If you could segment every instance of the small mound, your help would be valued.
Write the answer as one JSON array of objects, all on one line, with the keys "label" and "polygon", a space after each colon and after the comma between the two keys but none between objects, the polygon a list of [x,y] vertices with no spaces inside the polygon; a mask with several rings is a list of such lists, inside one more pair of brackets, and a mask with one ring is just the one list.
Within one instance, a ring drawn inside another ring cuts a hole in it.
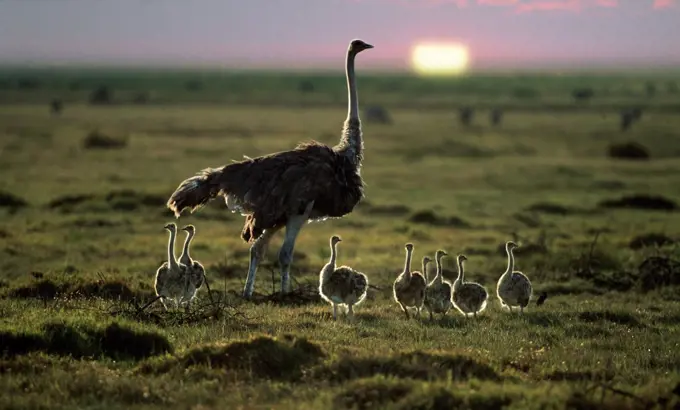
[{"label": "small mound", "polygon": [[275,380],[296,380],[302,377],[302,371],[305,367],[315,363],[326,355],[319,346],[305,339],[292,336],[285,336],[281,338],[272,338],[268,336],[259,336],[246,341],[239,341],[224,345],[216,344],[199,347],[190,350],[181,356],[154,363],[148,363],[140,367],[139,371],[145,374],[169,372],[176,368],[185,368],[203,366],[213,369],[223,369],[237,373],[245,377],[251,376],[257,378]]},{"label": "small mound", "polygon": [[492,393],[484,390],[478,391],[473,390],[455,389],[440,387],[422,389],[409,395],[399,403],[398,409],[410,409],[427,410],[450,409],[489,410],[500,410],[508,408],[512,402],[512,398],[502,393]]},{"label": "small mound", "polygon": [[51,209],[55,209],[65,211],[67,212],[72,210],[76,206],[86,202],[94,200],[96,196],[89,194],[84,194],[82,195],[66,195],[58,197],[50,201],[47,206]]},{"label": "small mound", "polygon": [[680,262],[664,257],[659,257],[656,256],[645,259],[638,268],[638,273],[637,282],[639,289],[645,292],[669,286],[676,286],[680,285]]},{"label": "small mound", "polygon": [[399,216],[407,214],[411,212],[410,208],[406,206],[397,204],[391,205],[372,205],[366,204],[361,210],[367,214],[383,216]]},{"label": "small mound", "polygon": [[625,143],[614,144],[610,145],[608,149],[608,156],[615,159],[634,160],[646,160],[650,158],[649,150],[640,144],[635,142],[629,142]]},{"label": "small mound", "polygon": [[657,233],[649,233],[634,237],[629,244],[629,248],[634,250],[638,250],[647,247],[658,247],[673,244],[677,241],[663,234]]},{"label": "small mound", "polygon": [[110,191],[104,198],[107,203],[109,203],[112,209],[126,211],[132,211],[144,207],[163,207],[166,202],[165,195],[142,193],[129,189]]},{"label": "small mound", "polygon": [[489,365],[467,356],[435,353],[416,352],[404,353],[389,357],[367,357],[363,358],[351,357],[345,357],[325,368],[320,370],[320,377],[336,382],[342,382],[355,379],[372,377],[378,375],[424,380],[445,379],[450,376],[456,380],[475,379],[500,381],[500,377],[493,368]]},{"label": "small mound", "polygon": [[536,203],[526,208],[526,211],[533,212],[549,214],[558,215],[567,215],[575,212],[574,210],[558,204],[550,203]]},{"label": "small mound", "polygon": [[409,222],[437,226],[446,226],[462,228],[469,228],[470,226],[467,222],[456,216],[448,217],[441,217],[431,210],[423,210],[414,213],[408,218]]},{"label": "small mound", "polygon": [[31,352],[38,351],[60,356],[68,356],[76,358],[93,357],[107,357],[119,360],[131,359],[136,360],[170,352],[172,352],[172,347],[166,337],[153,332],[139,331],[114,322],[104,329],[94,327],[88,324],[68,324],[60,322],[47,322],[41,328],[39,334],[35,334],[0,332],[0,346],[3,346],[3,353],[12,356],[23,355]]},{"label": "small mound", "polygon": [[377,406],[383,406],[389,403],[397,402],[408,395],[413,390],[411,386],[403,381],[394,381],[380,377],[372,379],[364,379],[351,383],[333,398],[334,408],[341,408],[363,410],[373,409]]},{"label": "small mound", "polygon": [[579,319],[586,322],[593,323],[601,322],[605,321],[617,324],[638,327],[643,325],[631,314],[623,312],[614,312],[607,310],[606,311],[594,312],[587,311],[585,312],[581,312],[578,316]]},{"label": "small mound", "polygon": [[78,286],[70,292],[70,297],[93,298],[98,298],[110,300],[120,300],[129,301],[135,299],[139,299],[141,295],[139,295],[131,290],[126,284],[120,281],[99,281],[97,282],[90,282]]},{"label": "small mound", "polygon": [[664,210],[671,211],[677,209],[677,204],[671,200],[661,196],[653,196],[642,194],[637,194],[635,195],[625,196],[621,198],[617,199],[604,200],[599,203],[597,207],[606,208],[611,208],[615,209],[619,208],[628,209],[657,210]]},{"label": "small mound", "polygon": [[4,191],[0,190],[0,208],[8,208],[14,210],[20,209],[28,206],[28,202],[21,198],[9,192]]},{"label": "small mound", "polygon": [[118,149],[125,148],[128,144],[128,139],[121,137],[116,137],[105,134],[97,130],[93,130],[82,141],[83,148],[88,149]]},{"label": "small mound", "polygon": [[137,330],[122,326],[114,322],[104,329],[103,333],[100,333],[101,337],[101,346],[102,354],[117,360],[140,360],[145,358],[172,352],[173,350],[172,346],[166,337],[160,334],[153,332]]},{"label": "small mound", "polygon": [[47,300],[52,300],[62,293],[64,293],[68,286],[64,284],[58,284],[48,279],[44,279],[35,282],[29,285],[23,286],[10,290],[9,295],[11,298],[24,299],[28,299],[35,298]]}]

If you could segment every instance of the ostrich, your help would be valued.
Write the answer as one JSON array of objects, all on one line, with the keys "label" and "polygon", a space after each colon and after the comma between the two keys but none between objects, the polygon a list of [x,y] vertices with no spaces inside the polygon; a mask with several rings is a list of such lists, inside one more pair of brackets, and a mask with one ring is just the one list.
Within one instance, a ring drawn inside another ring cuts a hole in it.
[{"label": "ostrich", "polygon": [[514,259],[513,250],[519,246],[509,240],[506,244],[506,251],[508,258],[508,265],[505,273],[502,274],[497,283],[497,296],[503,307],[507,306],[511,313],[513,306],[520,306],[520,313],[523,313],[523,309],[529,304],[532,293],[532,286],[530,280],[522,272],[514,271]]},{"label": "ostrich", "polygon": [[461,313],[467,317],[471,312],[475,317],[480,313],[485,309],[487,304],[488,294],[487,290],[480,284],[473,282],[466,282],[464,279],[464,268],[463,263],[468,260],[465,255],[459,255],[457,259],[458,269],[458,276],[453,285],[453,295],[452,299],[454,305]]},{"label": "ostrich", "polygon": [[221,194],[232,213],[238,211],[246,217],[241,236],[244,241],[251,244],[248,273],[243,292],[244,298],[250,299],[253,292],[258,265],[266,253],[266,248],[273,234],[285,227],[285,237],[278,256],[281,273],[281,293],[288,293],[290,268],[296,240],[304,224],[309,221],[337,218],[349,214],[364,196],[364,186],[360,171],[363,155],[363,143],[354,68],[355,57],[360,52],[374,47],[357,38],[349,44],[346,56],[346,76],[348,91],[348,113],[339,143],[332,148],[314,141],[298,145],[295,149],[244,160],[217,168],[207,168],[182,182],[168,200],[167,205],[177,218],[185,208],[194,211]]},{"label": "ostrich", "polygon": [[168,252],[168,260],[157,269],[154,287],[157,297],[161,299],[163,306],[167,311],[166,299],[172,300],[177,307],[185,295],[187,267],[184,263],[178,263],[175,257],[174,247],[175,243],[177,227],[174,223],[167,223],[164,228],[169,231]]},{"label": "ostrich", "polygon": [[430,320],[433,320],[433,313],[441,313],[443,317],[452,306],[452,287],[449,282],[443,280],[443,275],[441,261],[443,257],[449,255],[443,250],[438,250],[435,256],[435,260],[437,269],[435,278],[428,285],[425,292],[425,307],[428,309]]},{"label": "ostrich", "polygon": [[337,250],[337,244],[343,240],[339,236],[333,235],[330,240],[331,253],[329,262],[323,267],[320,273],[320,279],[319,292],[321,297],[333,305],[333,318],[337,321],[337,307],[339,305],[348,307],[346,313],[352,321],[354,315],[353,306],[360,304],[365,298],[368,286],[368,279],[364,274],[346,266],[341,266],[336,268]]},{"label": "ostrich", "polygon": [[410,268],[411,264],[413,249],[414,247],[412,243],[405,244],[406,254],[406,258],[403,272],[396,278],[393,284],[393,295],[395,300],[401,307],[405,314],[407,319],[411,319],[407,309],[411,307],[415,308],[417,317],[420,318],[420,313],[423,305],[427,283],[422,273],[416,271],[412,272]]},{"label": "ostrich", "polygon": [[195,296],[196,292],[203,284],[205,277],[205,270],[203,266],[199,261],[193,260],[190,256],[190,245],[195,235],[195,227],[190,224],[182,228],[183,231],[187,232],[187,236],[185,240],[182,253],[180,257],[179,262],[187,266],[185,294],[184,299],[188,301],[188,304]]}]

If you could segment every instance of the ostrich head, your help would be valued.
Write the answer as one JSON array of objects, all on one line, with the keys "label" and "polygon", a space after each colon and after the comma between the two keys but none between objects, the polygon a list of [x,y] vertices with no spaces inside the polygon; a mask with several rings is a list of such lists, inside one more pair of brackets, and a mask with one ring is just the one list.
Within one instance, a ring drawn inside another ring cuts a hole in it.
[{"label": "ostrich head", "polygon": [[436,253],[436,257],[437,259],[441,259],[443,256],[447,256],[448,254],[443,250],[438,250]]},{"label": "ostrich head", "polygon": [[461,255],[457,256],[459,257],[457,258],[459,263],[461,263],[465,261],[467,261],[467,257],[466,256],[461,254]]},{"label": "ostrich head", "polygon": [[176,231],[176,224],[171,222],[171,223],[166,224],[164,227],[164,229],[166,229],[172,232],[172,231]]},{"label": "ostrich head", "polygon": [[412,243],[408,243],[405,245],[405,249],[409,252],[412,252],[414,248],[414,245]]},{"label": "ostrich head", "polygon": [[515,242],[511,241],[507,241],[509,242],[506,242],[506,249],[510,251],[514,249],[518,248],[518,246]]},{"label": "ostrich head", "polygon": [[423,257],[423,258],[423,264],[427,264],[433,260],[430,257],[426,256]]},{"label": "ostrich head", "polygon": [[192,225],[190,224],[182,228],[183,231],[185,231],[190,234],[195,234],[195,227]]},{"label": "ostrich head", "polygon": [[370,49],[374,47],[373,45],[366,43],[362,40],[358,39],[355,39],[350,42],[349,49],[349,51],[354,54],[358,54],[358,53],[367,49]]},{"label": "ostrich head", "polygon": [[337,244],[337,243],[342,241],[342,240],[339,236],[335,235],[331,237],[331,244],[333,245]]}]

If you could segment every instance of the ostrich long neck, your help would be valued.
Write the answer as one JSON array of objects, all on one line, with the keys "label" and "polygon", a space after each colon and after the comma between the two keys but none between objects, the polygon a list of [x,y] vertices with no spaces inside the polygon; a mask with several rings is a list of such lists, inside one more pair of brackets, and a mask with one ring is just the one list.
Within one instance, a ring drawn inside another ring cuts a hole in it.
[{"label": "ostrich long neck", "polygon": [[441,255],[436,257],[436,275],[435,279],[437,283],[442,284],[443,282],[443,275],[441,263],[442,256]]},{"label": "ostrich long neck", "polygon": [[456,281],[459,286],[463,284],[464,282],[464,271],[463,262],[462,260],[458,260],[458,274],[457,281]]},{"label": "ostrich long neck", "polygon": [[335,243],[331,243],[331,253],[329,263],[333,268],[334,269],[336,265],[337,253],[337,244]]},{"label": "ostrich long neck", "polygon": [[190,253],[189,255],[190,244],[195,234],[192,232],[190,232],[185,240],[182,254],[180,258],[180,260],[191,260]]},{"label": "ostrich long neck", "polygon": [[177,269],[178,267],[177,260],[176,262],[174,251],[174,247],[176,235],[176,231],[174,230],[170,230],[170,234],[168,244],[168,263],[170,268],[173,269]]},{"label": "ostrich long neck", "polygon": [[508,263],[506,273],[510,276],[512,276],[514,269],[514,257],[513,252],[510,248],[506,246],[506,251],[508,258]]},{"label": "ostrich long neck", "polygon": [[410,281],[412,276],[410,268],[411,264],[412,254],[412,250],[407,249],[407,250],[404,269],[404,276],[407,281]]},{"label": "ostrich long neck", "polygon": [[427,266],[429,262],[427,259],[423,259],[422,264],[422,272],[425,279],[426,283],[429,283],[429,280],[427,272]]},{"label": "ostrich long neck", "polygon": [[359,166],[363,158],[363,144],[361,126],[359,115],[359,109],[358,96],[355,77],[354,63],[356,54],[348,50],[346,58],[346,74],[348,93],[348,111],[347,118],[344,123],[341,140],[337,147],[341,151],[345,153],[354,163],[355,165]]}]

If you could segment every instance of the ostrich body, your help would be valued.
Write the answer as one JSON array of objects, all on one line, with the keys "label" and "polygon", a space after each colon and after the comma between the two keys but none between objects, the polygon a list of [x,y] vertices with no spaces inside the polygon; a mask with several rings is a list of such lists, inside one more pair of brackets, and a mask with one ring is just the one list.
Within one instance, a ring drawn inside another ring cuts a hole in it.
[{"label": "ostrich body", "polygon": [[463,315],[468,316],[472,313],[475,317],[480,313],[487,307],[488,292],[483,286],[478,283],[472,282],[466,282],[464,279],[464,268],[463,263],[468,260],[465,255],[459,255],[457,261],[459,274],[453,285],[453,293],[452,300],[454,305]]},{"label": "ostrich body", "polygon": [[364,274],[346,266],[336,267],[337,251],[337,243],[343,240],[337,236],[332,236],[330,240],[331,254],[329,262],[323,267],[320,273],[320,279],[319,292],[321,297],[333,305],[333,318],[337,321],[337,311],[338,305],[348,308],[346,312],[350,319],[353,319],[354,315],[353,307],[361,303],[365,298],[368,286],[368,279]]},{"label": "ostrich body", "polygon": [[178,261],[186,266],[187,266],[186,285],[184,299],[189,303],[195,296],[197,291],[203,284],[205,277],[205,270],[202,264],[198,261],[192,259],[190,255],[190,246],[195,234],[195,227],[191,224],[182,228],[183,231],[187,232],[187,236],[185,240],[182,253]]},{"label": "ostrich body", "polygon": [[157,269],[154,286],[157,297],[161,299],[163,306],[167,311],[167,306],[166,301],[169,300],[173,302],[176,307],[183,301],[185,295],[187,271],[187,266],[181,263],[178,263],[175,257],[174,248],[176,237],[176,225],[173,223],[168,223],[164,228],[169,231],[168,252],[168,260]]},{"label": "ostrich body", "polygon": [[441,259],[448,254],[442,250],[438,250],[435,256],[435,260],[437,269],[435,278],[427,286],[425,293],[425,306],[429,313],[430,320],[433,320],[433,313],[440,313],[444,315],[449,311],[452,305],[452,285],[447,281],[443,281],[443,271],[441,263]]},{"label": "ostrich body", "polygon": [[532,294],[532,286],[530,281],[526,275],[518,271],[514,271],[514,259],[513,250],[518,247],[514,242],[510,241],[506,243],[506,251],[508,258],[508,265],[506,271],[499,279],[497,285],[497,296],[503,307],[507,306],[511,313],[513,307],[520,307],[520,312],[523,313],[523,309],[528,305]]},{"label": "ostrich body", "polygon": [[393,284],[393,296],[395,300],[400,306],[408,319],[410,318],[408,311],[409,307],[416,309],[416,314],[419,319],[425,296],[425,289],[427,285],[426,281],[422,274],[416,271],[412,272],[410,268],[411,264],[413,249],[413,244],[408,243],[405,245],[406,253],[406,257],[403,271],[395,280]]},{"label": "ostrich body", "polygon": [[242,296],[248,299],[252,296],[258,265],[266,253],[266,248],[273,234],[285,227],[286,233],[278,258],[281,271],[281,293],[287,293],[289,285],[289,274],[296,239],[304,224],[308,221],[336,218],[349,214],[364,196],[364,186],[360,171],[363,155],[363,143],[354,68],[355,57],[360,52],[374,47],[360,40],[353,40],[348,47],[346,58],[346,74],[348,89],[348,115],[345,121],[340,142],[332,148],[314,141],[299,145],[294,149],[245,160],[216,168],[208,168],[182,182],[168,200],[167,205],[178,217],[184,209],[196,210],[217,196],[223,196],[229,209],[247,216],[241,236],[244,241],[251,244],[248,274]]}]

